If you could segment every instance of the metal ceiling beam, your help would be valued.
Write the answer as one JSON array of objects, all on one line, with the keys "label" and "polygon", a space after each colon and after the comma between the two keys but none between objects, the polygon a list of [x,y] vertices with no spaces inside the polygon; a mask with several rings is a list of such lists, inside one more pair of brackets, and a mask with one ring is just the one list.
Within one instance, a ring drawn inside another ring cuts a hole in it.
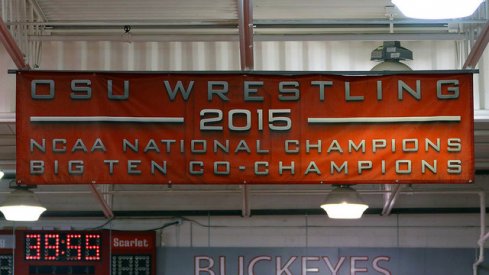
[{"label": "metal ceiling beam", "polygon": [[[29,2],[32,6],[37,15],[39,16],[42,22],[43,22],[47,21],[46,16],[39,4],[37,0],[28,0]],[[40,22],[35,22],[38,23]]]},{"label": "metal ceiling beam", "polygon": [[29,65],[25,62],[24,55],[20,49],[14,38],[10,32],[4,21],[0,15],[0,41],[4,46],[6,50],[12,59],[14,63],[18,69],[29,69]]},{"label": "metal ceiling beam", "polygon": [[237,26],[237,22],[234,18],[233,20],[200,20],[196,21],[188,20],[105,20],[101,21],[97,20],[89,20],[85,21],[69,20],[65,21],[61,20],[54,20],[39,22],[18,21],[12,22],[8,22],[7,25],[30,25],[50,27],[83,28],[83,27],[104,28],[116,28],[122,30],[123,26],[128,25],[132,27],[162,28],[169,27],[179,28],[180,27],[185,28],[189,27],[194,28],[206,28],[210,27],[217,28],[234,28]]},{"label": "metal ceiling beam", "polygon": [[249,195],[249,185],[245,183],[245,184],[241,186],[242,190],[242,217],[250,217],[251,215],[251,211]]},{"label": "metal ceiling beam", "polygon": [[0,123],[15,123],[16,121],[16,114],[14,113],[1,113],[0,111]]},{"label": "metal ceiling beam", "polygon": [[[389,34],[376,33],[372,34],[329,34],[258,34],[254,35],[254,40],[262,42],[263,41],[385,41],[389,40],[404,41],[422,41],[439,40],[452,41],[463,40],[466,38],[461,34],[444,33],[404,34],[399,33]],[[131,42],[195,42],[238,41],[238,36],[229,34],[217,35],[202,34],[168,35],[136,35],[132,34]],[[47,35],[29,36],[29,41],[106,41],[125,42],[120,35],[83,35],[80,34],[76,35]],[[253,52],[251,52],[248,60],[252,60]]]},{"label": "metal ceiling beam", "polygon": [[96,187],[94,184],[89,184],[89,188],[91,189],[92,193],[100,204],[105,217],[108,219],[112,219],[114,216],[113,212],[111,208],[106,201],[101,193]]},{"label": "metal ceiling beam", "polygon": [[474,262],[473,267],[473,274],[478,274],[479,267],[480,263],[481,265],[484,261],[485,243],[487,239],[486,237],[485,239],[486,233],[486,215],[487,211],[486,206],[486,193],[482,191],[478,193],[479,197],[480,209],[480,237],[478,242],[477,243],[479,246],[479,255],[478,259]]},{"label": "metal ceiling beam", "polygon": [[387,18],[347,19],[272,19],[256,19],[254,22],[255,25],[260,26],[268,25],[269,26],[287,26],[300,27],[304,25],[315,25],[319,26],[324,25],[366,25],[364,24],[373,25],[388,25],[392,24],[397,25],[421,25],[425,26],[434,25],[463,24],[482,24],[487,21],[483,19],[464,18],[452,19],[428,20],[420,19],[401,18],[392,20],[386,17]]},{"label": "metal ceiling beam", "polygon": [[401,41],[447,40],[451,41],[460,40],[464,40],[465,38],[462,34],[452,33],[382,33],[360,34],[327,34],[329,33],[321,34],[258,34],[255,35],[255,41],[394,41],[392,40]]},{"label": "metal ceiling beam", "polygon": [[[210,216],[214,217],[219,216],[236,216],[241,217],[241,210],[145,210],[143,211],[116,211],[115,214],[121,219],[129,217],[153,218],[158,219],[165,217],[172,217],[200,216],[206,217]],[[458,208],[397,208],[392,212],[400,215],[405,214],[414,215],[419,214],[423,215],[428,214],[476,214],[480,213],[480,208],[476,207]],[[324,210],[315,208],[313,209],[256,209],[251,211],[251,216],[283,216],[306,215],[311,216],[316,215],[321,216],[325,216]],[[52,211],[49,210],[43,213],[42,219],[53,218],[97,218],[102,216],[99,211]],[[370,208],[365,211],[364,215],[379,215],[383,209],[377,208]],[[329,225],[324,225],[330,228],[335,226]],[[337,227],[345,228],[344,224]]]},{"label": "metal ceiling beam", "polygon": [[254,70],[254,60],[253,37],[253,0],[237,0],[238,2],[239,31],[240,41],[240,50],[241,66],[241,70]]},{"label": "metal ceiling beam", "polygon": [[382,216],[386,216],[390,215],[395,204],[402,188],[400,187],[403,185],[399,184],[397,185],[395,185],[394,189],[389,193],[387,195],[388,199],[386,200],[381,214]]},{"label": "metal ceiling beam", "polygon": [[[228,41],[238,41],[239,39],[237,35],[230,35],[226,34],[222,35],[218,34],[206,35],[208,34],[196,35],[192,34],[172,35],[138,35],[132,34],[131,38],[131,42],[198,42],[196,41],[205,42]],[[121,36],[120,34],[110,35],[105,34],[91,35],[85,35],[79,34],[77,35],[50,35],[30,36],[28,40],[35,41],[103,41],[126,42]]]},{"label": "metal ceiling beam", "polygon": [[481,30],[481,32],[471,49],[471,50],[463,66],[463,69],[474,68],[475,68],[481,57],[486,47],[489,42],[489,22],[488,20]]},{"label": "metal ceiling beam", "polygon": [[[235,28],[237,24],[237,20],[200,20],[198,21],[186,20],[103,20],[105,21],[95,20],[79,21],[75,20],[54,20],[48,21],[46,20],[42,22],[34,22],[22,21],[8,22],[7,25],[31,25],[51,27],[105,27],[122,29],[123,25],[130,25],[134,27],[162,28],[167,27],[194,27],[198,28],[205,27],[213,27],[217,28],[224,27]],[[425,26],[442,25],[446,27],[447,24],[483,24],[487,21],[483,19],[468,19],[464,18],[448,20],[430,20],[408,19],[398,19],[390,20],[386,18],[380,18],[378,19],[328,19],[304,20],[300,19],[296,20],[278,20],[254,19],[253,24],[258,27],[275,27],[279,28],[284,27],[301,28],[305,26],[313,26],[317,27],[341,25],[349,26],[362,25],[402,25]]]},{"label": "metal ceiling beam", "polygon": [[[238,189],[203,189],[199,188],[193,189],[177,189],[175,185],[172,189],[162,190],[117,190],[109,191],[103,194],[122,195],[147,196],[151,195],[174,194],[187,194],[191,195],[196,194],[220,194],[224,195],[235,194],[242,194],[242,190]],[[264,189],[255,189],[248,190],[248,194],[251,194],[255,196],[266,196],[271,195],[292,196],[308,195],[313,196],[324,196],[330,194],[331,190],[324,190],[323,188],[313,189],[290,189],[289,186],[284,186],[283,189],[272,189],[268,190]],[[483,190],[479,189],[462,189],[455,188],[451,189],[420,189],[400,190],[399,193],[405,195],[460,195],[477,194]],[[87,194],[87,191],[49,191],[46,190],[35,192],[41,194],[65,194],[69,193],[76,194]],[[391,192],[380,190],[357,190],[358,193],[362,195],[371,195],[376,196],[390,193]]]}]

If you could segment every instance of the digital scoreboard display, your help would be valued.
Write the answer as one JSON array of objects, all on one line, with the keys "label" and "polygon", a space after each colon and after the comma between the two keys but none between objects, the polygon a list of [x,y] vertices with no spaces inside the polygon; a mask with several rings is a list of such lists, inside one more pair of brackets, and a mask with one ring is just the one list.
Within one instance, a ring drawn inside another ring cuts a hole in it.
[{"label": "digital scoreboard display", "polygon": [[112,271],[111,275],[151,275],[151,269],[152,263],[151,265],[152,260],[150,255],[117,255],[112,257]]},{"label": "digital scoreboard display", "polygon": [[0,230],[0,275],[14,275],[14,257],[13,253],[14,243],[14,237],[11,231],[5,230]]},{"label": "digital scoreboard display", "polygon": [[13,275],[13,256],[11,255],[0,255],[0,275]]},{"label": "digital scoreboard display", "polygon": [[102,238],[101,234],[95,233],[59,233],[55,232],[49,233],[44,233],[26,233],[24,238],[25,248],[25,255],[23,259],[33,261],[101,261],[101,256]]},{"label": "digital scoreboard display", "polygon": [[13,255],[0,255],[0,266],[9,266],[0,269],[0,275],[96,275],[156,275],[156,235],[154,231],[111,231],[107,230],[73,231],[38,230],[34,231],[28,230],[17,230],[15,234],[15,247]]}]

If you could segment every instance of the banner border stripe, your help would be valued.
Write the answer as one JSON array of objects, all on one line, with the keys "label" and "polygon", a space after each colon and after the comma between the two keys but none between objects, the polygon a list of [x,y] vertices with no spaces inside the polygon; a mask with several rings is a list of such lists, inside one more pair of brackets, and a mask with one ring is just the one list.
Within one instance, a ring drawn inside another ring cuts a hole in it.
[{"label": "banner border stripe", "polygon": [[123,123],[184,123],[184,117],[125,117],[103,116],[33,116],[29,118],[31,123],[63,123],[68,122],[79,123],[100,122]]},{"label": "banner border stripe", "polygon": [[356,117],[328,118],[320,117],[308,118],[308,124],[328,124],[351,123],[410,123],[414,122],[418,123],[427,122],[461,122],[461,116],[418,116],[414,117]]}]

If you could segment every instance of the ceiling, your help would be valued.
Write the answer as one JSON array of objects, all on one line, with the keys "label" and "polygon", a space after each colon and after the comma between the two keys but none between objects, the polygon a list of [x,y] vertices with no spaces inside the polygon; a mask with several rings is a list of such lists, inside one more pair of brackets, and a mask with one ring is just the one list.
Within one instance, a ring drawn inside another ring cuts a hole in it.
[{"label": "ceiling", "polygon": [[[181,41],[204,40],[234,40],[252,44],[254,40],[383,40],[387,39],[434,40],[466,40],[469,46],[473,44],[487,20],[486,5],[482,6],[471,18],[432,21],[407,19],[387,0],[254,0],[249,13],[240,9],[240,4],[250,2],[231,0],[83,0],[32,0],[12,1],[2,0],[1,16],[16,38],[21,51],[28,56],[36,55],[31,44],[49,40],[82,40],[103,41],[121,38],[124,26],[130,26],[133,39],[141,41],[158,41],[162,39]],[[332,186],[214,186],[194,185],[172,186],[150,185],[121,185],[99,186],[94,190],[87,186],[71,186],[41,186],[36,191],[52,216],[65,216],[102,215],[102,209],[107,207],[117,215],[168,215],[212,210],[221,213],[248,215],[252,213],[291,213],[316,209]],[[390,193],[395,198],[392,211],[409,211],[413,209],[424,209],[429,212],[458,211],[477,211],[478,199],[470,195],[487,188],[485,172],[489,169],[489,122],[480,118],[475,125],[475,156],[478,173],[476,183],[471,185],[428,185],[402,186],[397,200],[396,188],[377,185],[357,186],[375,211],[384,210]],[[7,114],[0,118],[0,169],[7,171],[7,177],[1,181],[0,199],[4,198],[15,175],[15,117]],[[240,27],[252,22],[253,35],[244,38]]]},{"label": "ceiling", "polygon": [[[36,0],[38,7],[42,12],[46,21],[52,22],[61,21],[80,21],[84,22],[98,20],[107,22],[114,21],[155,21],[171,23],[189,21],[189,22],[208,21],[213,22],[226,21],[230,22],[238,20],[238,1],[232,0],[188,0],[184,1],[172,0],[145,0],[141,1],[121,0],[105,0],[101,1],[93,0],[80,1],[70,0]],[[374,19],[385,18],[385,6],[392,6],[389,0],[372,0],[368,1],[354,0],[333,1],[311,0],[306,2],[290,0],[279,1],[261,0],[254,0],[253,5],[253,12],[255,20],[290,20],[333,19]]]},{"label": "ceiling", "polygon": [[[32,0],[10,1],[4,0],[2,16],[14,33],[30,28],[27,32],[30,40],[61,40],[76,37],[80,40],[108,40],[107,35],[122,34],[124,25],[130,26],[134,40],[143,35],[141,41],[148,41],[162,39],[151,35],[171,34],[181,35],[170,39],[191,40],[194,34],[207,34],[208,38],[200,36],[193,39],[226,40],[238,40],[240,20],[252,19],[254,40],[297,39],[338,39],[338,37],[328,37],[323,34],[337,35],[354,34],[359,37],[349,36],[343,39],[364,39],[369,37],[360,35],[374,34],[411,35],[421,40],[425,34],[437,35],[429,39],[452,39],[469,28],[485,23],[487,17],[484,4],[471,18],[451,20],[415,20],[404,17],[392,4],[389,0],[372,0],[368,1],[356,0],[310,0],[306,2],[293,0],[257,0],[253,1],[235,0],[188,0],[184,1],[170,0],[159,1],[155,0],[134,1],[128,0],[88,0],[84,1],[68,0]],[[246,5],[242,9],[240,3],[252,3],[249,14],[245,17]],[[11,11],[26,9],[26,13],[11,13]],[[276,35],[299,35],[286,38]],[[314,38],[314,34],[324,35]],[[227,34],[234,36],[216,36]]]}]

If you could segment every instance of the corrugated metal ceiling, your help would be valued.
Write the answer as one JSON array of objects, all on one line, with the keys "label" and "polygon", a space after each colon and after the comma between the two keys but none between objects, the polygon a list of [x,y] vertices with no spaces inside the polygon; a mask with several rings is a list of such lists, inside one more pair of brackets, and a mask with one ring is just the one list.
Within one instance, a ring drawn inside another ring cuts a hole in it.
[{"label": "corrugated metal ceiling", "polygon": [[391,0],[345,0],[341,1],[327,0],[309,0],[305,1],[289,0],[254,0],[254,19],[280,19],[284,20],[323,19],[373,19],[386,18],[385,6],[392,6]]},{"label": "corrugated metal ceiling", "polygon": [[37,0],[38,3],[45,16],[48,21],[57,20],[140,20],[226,20],[237,18],[237,2],[232,0],[145,0],[141,1],[127,0],[86,0],[82,1],[76,0]]},{"label": "corrugated metal ceiling", "polygon": [[[236,20],[238,16],[237,0],[187,0],[183,1],[175,0],[143,0],[139,1],[127,0],[36,0],[45,16],[47,21],[100,20],[136,20],[140,21],[163,20],[189,21],[208,20]],[[392,7],[392,3],[388,0],[346,0],[342,1],[320,0],[299,1],[295,0],[255,0],[254,5],[254,19],[259,20],[302,20],[325,19],[386,19],[386,7]],[[397,11],[396,18],[403,18],[401,14]]]}]

